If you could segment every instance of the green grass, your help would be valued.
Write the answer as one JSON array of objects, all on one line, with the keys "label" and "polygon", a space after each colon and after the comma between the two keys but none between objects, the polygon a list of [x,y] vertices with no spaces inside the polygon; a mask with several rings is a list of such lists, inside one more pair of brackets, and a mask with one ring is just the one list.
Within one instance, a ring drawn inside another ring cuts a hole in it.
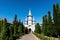
[{"label": "green grass", "polygon": [[37,35],[35,36],[42,40],[60,40],[60,38],[49,37],[42,34],[32,33],[35,35]]}]

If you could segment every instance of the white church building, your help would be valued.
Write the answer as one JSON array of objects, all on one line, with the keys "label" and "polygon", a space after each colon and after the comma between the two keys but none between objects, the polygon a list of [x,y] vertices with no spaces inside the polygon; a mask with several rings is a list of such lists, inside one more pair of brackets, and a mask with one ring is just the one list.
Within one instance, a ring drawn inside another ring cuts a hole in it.
[{"label": "white church building", "polygon": [[36,22],[31,13],[31,11],[30,9],[27,17],[24,22],[26,28],[27,27],[29,30],[30,28],[33,33],[35,30],[35,26]]}]

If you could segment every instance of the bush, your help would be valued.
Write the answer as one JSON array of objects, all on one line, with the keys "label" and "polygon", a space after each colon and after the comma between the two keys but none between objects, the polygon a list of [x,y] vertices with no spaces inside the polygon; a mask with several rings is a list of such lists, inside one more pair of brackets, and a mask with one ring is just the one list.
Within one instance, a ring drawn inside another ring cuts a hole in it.
[{"label": "bush", "polygon": [[46,36],[45,38],[43,34],[32,33],[35,35],[37,35],[35,36],[42,40],[47,40]]},{"label": "bush", "polygon": [[29,28],[25,27],[25,34],[28,34],[28,29]]}]

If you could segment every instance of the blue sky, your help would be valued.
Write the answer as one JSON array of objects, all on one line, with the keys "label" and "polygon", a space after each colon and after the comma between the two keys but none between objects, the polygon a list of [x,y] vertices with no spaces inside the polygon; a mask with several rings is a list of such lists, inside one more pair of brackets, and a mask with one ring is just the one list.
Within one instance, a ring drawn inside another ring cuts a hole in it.
[{"label": "blue sky", "polygon": [[53,5],[54,4],[58,2],[60,5],[60,1],[58,0],[0,0],[0,18],[7,18],[8,21],[12,22],[14,18],[14,15],[17,14],[19,20],[20,19],[22,21],[24,21],[28,14],[29,9],[31,9],[33,17],[34,17],[37,23],[38,21],[41,25],[42,21],[42,16],[46,15],[49,9],[50,10],[52,15]]}]

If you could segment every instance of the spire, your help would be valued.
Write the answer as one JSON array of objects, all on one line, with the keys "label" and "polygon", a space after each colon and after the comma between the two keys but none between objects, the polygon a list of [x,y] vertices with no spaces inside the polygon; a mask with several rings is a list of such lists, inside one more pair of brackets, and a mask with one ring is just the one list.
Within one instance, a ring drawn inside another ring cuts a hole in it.
[{"label": "spire", "polygon": [[29,14],[27,15],[31,15],[31,10],[29,10]]},{"label": "spire", "polygon": [[33,21],[35,21],[34,17],[33,16]]},{"label": "spire", "polygon": [[25,21],[27,21],[27,18],[25,18]]}]

